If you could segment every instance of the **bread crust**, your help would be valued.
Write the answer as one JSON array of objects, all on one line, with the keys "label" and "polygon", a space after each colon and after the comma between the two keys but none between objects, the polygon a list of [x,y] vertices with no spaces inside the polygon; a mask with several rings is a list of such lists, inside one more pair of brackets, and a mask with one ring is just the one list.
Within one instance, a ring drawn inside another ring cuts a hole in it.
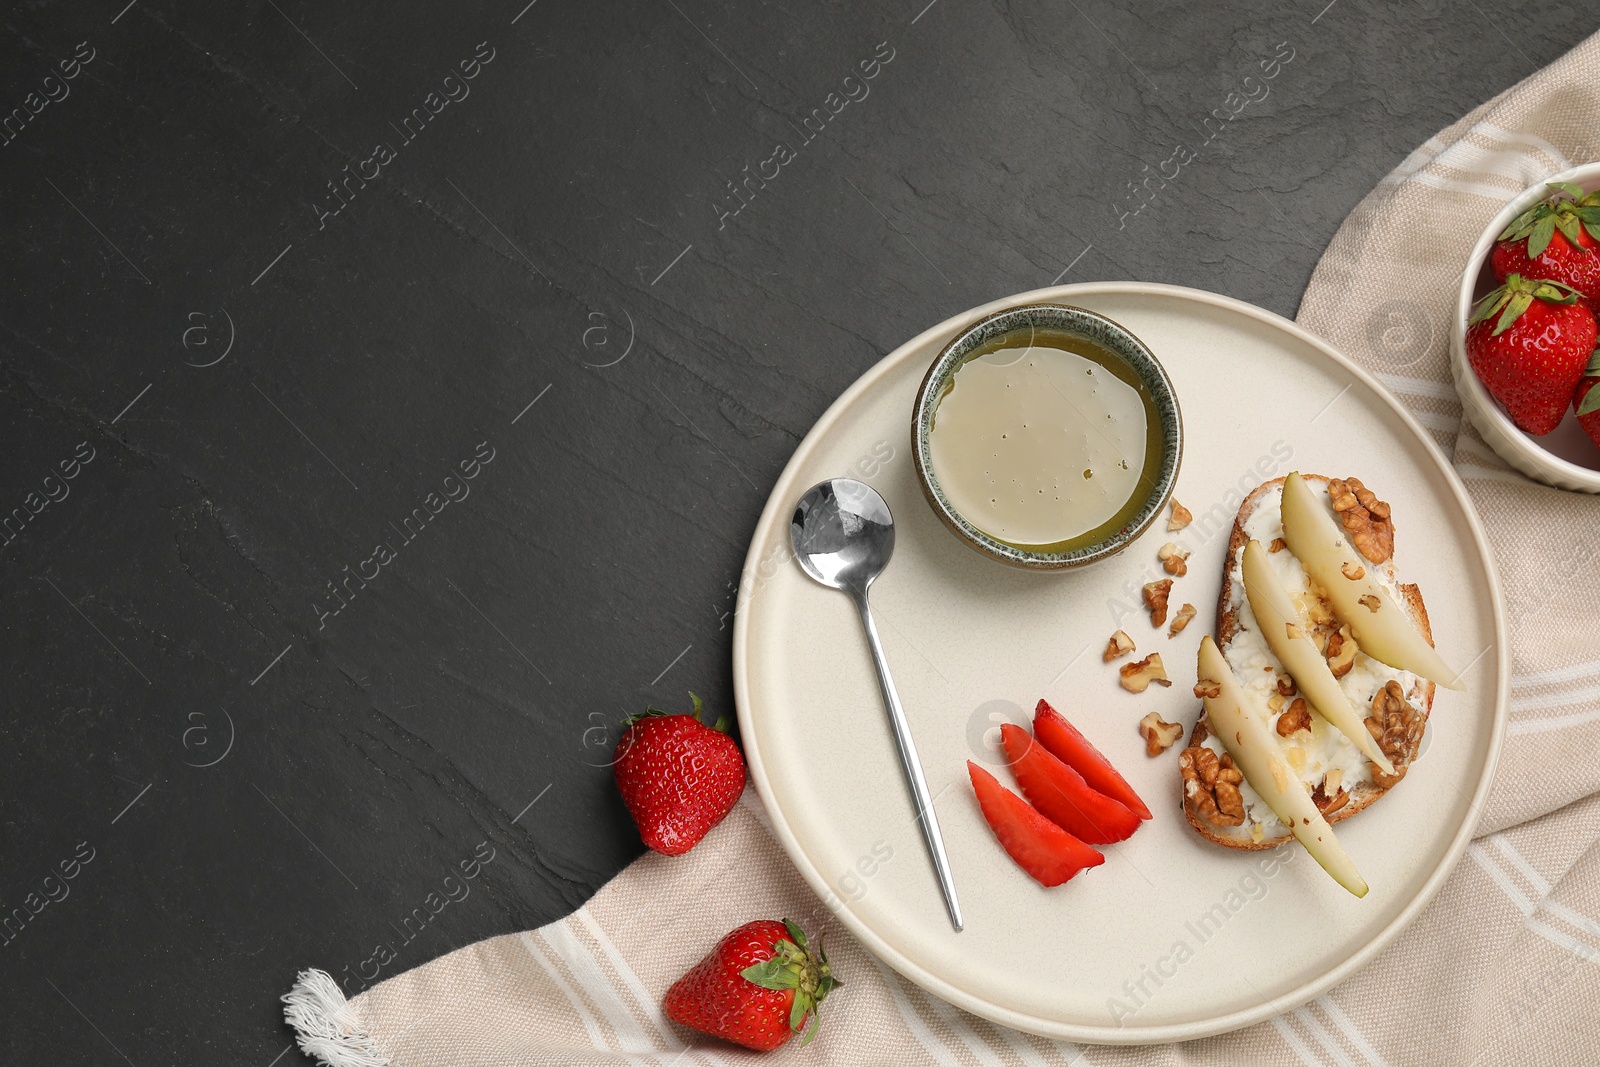
[{"label": "bread crust", "polygon": [[[1238,612],[1230,607],[1233,597],[1233,562],[1248,542],[1245,524],[1265,494],[1282,485],[1286,479],[1280,477],[1264,483],[1251,492],[1241,505],[1229,539],[1222,585],[1218,602],[1215,634],[1218,647],[1225,653],[1239,629]],[[1221,847],[1250,851],[1274,848],[1290,840],[1293,836],[1285,827],[1274,836],[1264,836],[1259,842],[1251,839],[1246,828],[1216,827],[1207,822],[1186,790],[1182,789],[1182,805],[1187,821],[1198,834]],[[1342,821],[1366,809],[1400,782],[1385,788],[1371,781],[1357,784],[1349,793],[1348,803],[1325,818],[1330,824]],[[1413,584],[1402,584],[1400,588],[1408,613],[1429,645],[1434,644],[1430,621],[1419,588]],[[1426,719],[1430,716],[1437,685],[1431,681],[1421,680],[1407,697]],[[1195,724],[1186,747],[1199,745],[1208,735],[1203,710]],[[1408,769],[1418,756],[1422,738],[1420,734],[1416,744],[1395,763],[1396,769]],[[1301,473],[1301,477],[1324,488],[1331,479],[1323,475]],[[1224,832],[1235,831],[1239,836]]]}]

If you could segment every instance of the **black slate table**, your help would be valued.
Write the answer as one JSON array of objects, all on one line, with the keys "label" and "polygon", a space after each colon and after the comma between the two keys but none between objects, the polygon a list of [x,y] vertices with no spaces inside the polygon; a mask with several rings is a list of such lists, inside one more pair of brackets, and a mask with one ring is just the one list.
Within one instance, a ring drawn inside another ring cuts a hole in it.
[{"label": "black slate table", "polygon": [[[0,991],[3,1063],[296,1064],[277,1000],[301,966],[323,966],[354,991],[475,939],[549,922],[579,905],[641,850],[605,767],[622,718],[646,705],[730,707],[729,638],[743,551],[770,484],[812,421],[854,378],[907,337],[966,307],[1059,280],[1133,278],[1210,288],[1291,316],[1322,248],[1374,183],[1435,131],[1558,56],[1600,24],[1592,6],[1539,0],[1509,8],[1476,0],[1153,3],[928,0],[864,5],[482,0],[445,4],[81,0],[7,5],[0,64],[0,584],[4,697],[0,736]],[[434,905],[465,864],[471,892]]]}]

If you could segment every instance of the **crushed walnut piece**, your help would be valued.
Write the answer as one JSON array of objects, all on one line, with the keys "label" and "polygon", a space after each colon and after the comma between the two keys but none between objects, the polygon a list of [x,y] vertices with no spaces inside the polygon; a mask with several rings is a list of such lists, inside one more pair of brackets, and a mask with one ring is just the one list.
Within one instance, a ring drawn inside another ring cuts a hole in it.
[{"label": "crushed walnut piece", "polygon": [[1339,630],[1328,635],[1325,650],[1325,654],[1330,670],[1335,678],[1342,678],[1352,669],[1357,647],[1349,626],[1341,626]]},{"label": "crushed walnut piece", "polygon": [[1277,692],[1281,695],[1287,697],[1293,697],[1296,693],[1296,687],[1292,677],[1285,674],[1278,677],[1276,684]]},{"label": "crushed walnut piece", "polygon": [[1319,783],[1311,794],[1313,801],[1325,817],[1343,808],[1349,801],[1349,794],[1341,787],[1342,773],[1337,767],[1328,772],[1323,782]]},{"label": "crushed walnut piece", "polygon": [[1156,711],[1143,716],[1138,725],[1138,731],[1145,741],[1147,756],[1156,757],[1176,743],[1182,737],[1183,729],[1180,724],[1165,722]]},{"label": "crushed walnut piece", "polygon": [[1185,528],[1194,520],[1191,512],[1175,499],[1171,499],[1171,514],[1167,526],[1168,532],[1175,532]]},{"label": "crushed walnut piece", "polygon": [[1389,505],[1379,499],[1356,478],[1343,479],[1330,479],[1328,486],[1329,496],[1345,530],[1357,550],[1374,564],[1380,564],[1392,558],[1394,533]]},{"label": "crushed walnut piece", "polygon": [[1181,606],[1173,620],[1169,629],[1169,638],[1173,637],[1184,630],[1192,619],[1197,615],[1197,609],[1191,603],[1186,603]]},{"label": "crushed walnut piece", "polygon": [[1190,553],[1183,551],[1175,542],[1167,542],[1158,551],[1158,559],[1162,562],[1163,568],[1167,573],[1176,577],[1184,577],[1187,573],[1187,563]]},{"label": "crushed walnut piece", "polygon": [[1354,581],[1359,580],[1365,576],[1366,572],[1362,566],[1352,561],[1346,561],[1341,567],[1341,572],[1346,579]]},{"label": "crushed walnut piece", "polygon": [[1269,546],[1269,553],[1275,553],[1283,551],[1288,547],[1285,540],[1282,536],[1273,538]]},{"label": "crushed walnut piece", "polygon": [[1213,679],[1198,679],[1193,688],[1194,695],[1199,698],[1218,698],[1221,693],[1221,684]]},{"label": "crushed walnut piece", "polygon": [[1407,768],[1405,762],[1418,747],[1426,727],[1426,717],[1406,701],[1403,689],[1397,681],[1391,680],[1375,694],[1372,704],[1372,714],[1364,720],[1366,728],[1395,769],[1394,775],[1385,774],[1374,764],[1369,763],[1374,782],[1381,788],[1390,788],[1404,777]]},{"label": "crushed walnut piece", "polygon": [[1231,756],[1225,753],[1220,756],[1210,749],[1198,744],[1185,749],[1180,756],[1180,770],[1185,783],[1185,796],[1193,799],[1194,805],[1205,820],[1215,826],[1240,826],[1245,820],[1245,809],[1239,786],[1243,781],[1243,775],[1234,764]]},{"label": "crushed walnut piece", "polygon": [[1159,627],[1166,623],[1168,612],[1168,600],[1173,583],[1171,578],[1145,584],[1142,589],[1143,600],[1151,615],[1152,626]]},{"label": "crushed walnut piece", "polygon": [[1368,609],[1371,612],[1375,613],[1381,608],[1381,600],[1375,595],[1369,593],[1358,598],[1358,602]]},{"label": "crushed walnut piece", "polygon": [[1135,650],[1135,644],[1131,637],[1119,628],[1111,637],[1103,654],[1103,662],[1110,662]]},{"label": "crushed walnut piece", "polygon": [[1168,678],[1159,653],[1151,653],[1142,660],[1125,664],[1119,671],[1121,685],[1130,692],[1143,693],[1152,683],[1169,687],[1172,683]]},{"label": "crushed walnut piece", "polygon": [[1277,712],[1282,710],[1285,705],[1287,698],[1281,694],[1274,693],[1268,700],[1268,707],[1271,712]]},{"label": "crushed walnut piece", "polygon": [[1311,727],[1310,709],[1304,698],[1296,697],[1279,718],[1276,725],[1276,730],[1280,736],[1288,737],[1299,731],[1309,731]]}]

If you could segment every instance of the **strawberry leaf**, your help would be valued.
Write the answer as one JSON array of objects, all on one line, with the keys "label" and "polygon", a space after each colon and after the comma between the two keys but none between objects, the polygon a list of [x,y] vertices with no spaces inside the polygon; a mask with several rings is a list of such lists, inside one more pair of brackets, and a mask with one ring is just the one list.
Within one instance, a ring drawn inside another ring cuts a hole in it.
[{"label": "strawberry leaf", "polygon": [[1532,226],[1549,208],[1545,202],[1541,201],[1526,210],[1515,218],[1500,235],[1497,240],[1520,239],[1526,236]]},{"label": "strawberry leaf", "polygon": [[[1565,193],[1574,199],[1582,198],[1585,194],[1584,190],[1575,183],[1567,182],[1560,182],[1556,183],[1546,183],[1548,188],[1554,190],[1558,193]],[[1558,198],[1552,195],[1552,201]]]},{"label": "strawberry leaf", "polygon": [[1557,227],[1575,249],[1581,247],[1579,232],[1580,232],[1580,221],[1575,216],[1564,214],[1557,219]]},{"label": "strawberry leaf", "polygon": [[804,1023],[809,1005],[809,999],[796,995],[793,1000],[790,1011],[789,1024],[791,1031],[799,1033]]},{"label": "strawberry leaf", "polygon": [[801,950],[805,950],[809,948],[805,934],[798,925],[785,917],[783,924],[789,934],[791,939]]},{"label": "strawberry leaf", "polygon": [[[626,719],[624,725],[630,726],[643,719],[651,717],[667,717],[687,713],[673,712],[651,706],[647,706],[645,710]],[[689,695],[693,703],[693,709],[688,715],[697,721],[701,721],[701,710],[704,702],[695,694],[691,691]],[[727,718],[720,718],[715,728],[726,733]]]},{"label": "strawberry leaf", "polygon": [[1501,286],[1482,297],[1474,306],[1469,321],[1469,325],[1474,325],[1489,318],[1498,312],[1510,299],[1511,293],[1508,287]]},{"label": "strawberry leaf", "polygon": [[1556,216],[1552,214],[1546,216],[1539,221],[1528,238],[1528,255],[1530,259],[1537,259],[1547,248],[1554,234],[1556,225]]},{"label": "strawberry leaf", "polygon": [[1491,336],[1497,336],[1509,329],[1521,315],[1532,303],[1533,297],[1532,293],[1518,291],[1512,294],[1497,322]]},{"label": "strawberry leaf", "polygon": [[[1593,354],[1584,372],[1584,377],[1600,377],[1600,348],[1597,348]],[[825,963],[825,955],[823,958]]]},{"label": "strawberry leaf", "polygon": [[740,972],[745,979],[760,987],[771,990],[798,989],[800,984],[800,975],[782,960],[774,958],[750,966]]},{"label": "strawberry leaf", "polygon": [[1580,294],[1570,286],[1560,282],[1541,280],[1534,284],[1527,290],[1536,298],[1544,302],[1564,304],[1572,304],[1578,301]]}]

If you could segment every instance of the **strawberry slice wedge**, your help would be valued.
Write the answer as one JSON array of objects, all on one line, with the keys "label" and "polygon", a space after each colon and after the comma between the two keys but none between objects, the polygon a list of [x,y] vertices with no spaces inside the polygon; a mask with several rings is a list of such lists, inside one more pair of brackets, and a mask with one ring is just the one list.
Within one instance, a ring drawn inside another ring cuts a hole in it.
[{"label": "strawberry slice wedge", "polygon": [[1140,818],[1119,802],[1094,790],[1078,772],[1058,759],[1020,727],[1007,723],[1001,726],[1003,744],[1023,795],[1041,814],[1082,841],[1092,844],[1109,844],[1129,838],[1140,825]]},{"label": "strawberry slice wedge", "polygon": [[1135,791],[1104,756],[1069,722],[1041,698],[1036,707],[1034,733],[1040,744],[1059,760],[1078,772],[1091,788],[1121,804],[1143,821],[1151,819],[1152,813]]},{"label": "strawberry slice wedge", "polygon": [[1024,800],[1004,787],[990,774],[968,760],[969,775],[985,819],[1008,854],[1033,878],[1046,887],[1053,887],[1070,879],[1085,868],[1103,864],[1104,856],[1037,812]]}]

